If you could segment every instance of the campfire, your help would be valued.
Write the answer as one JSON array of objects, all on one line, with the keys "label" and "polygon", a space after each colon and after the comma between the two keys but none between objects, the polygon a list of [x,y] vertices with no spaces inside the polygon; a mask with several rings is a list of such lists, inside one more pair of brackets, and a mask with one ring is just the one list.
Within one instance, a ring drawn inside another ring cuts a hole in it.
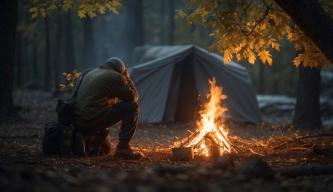
[{"label": "campfire", "polygon": [[[196,121],[197,127],[196,131],[186,138],[180,141],[180,145],[176,148],[173,149],[173,157],[176,159],[191,159],[195,156],[207,157],[220,156],[225,153],[231,153],[231,144],[228,138],[228,132],[224,124],[224,116],[227,108],[223,107],[222,102],[228,97],[222,93],[222,87],[217,86],[214,78],[213,80],[209,80],[210,87],[210,91],[207,95],[207,101],[202,107],[200,113],[200,119]],[[187,154],[184,157],[184,153]]]}]

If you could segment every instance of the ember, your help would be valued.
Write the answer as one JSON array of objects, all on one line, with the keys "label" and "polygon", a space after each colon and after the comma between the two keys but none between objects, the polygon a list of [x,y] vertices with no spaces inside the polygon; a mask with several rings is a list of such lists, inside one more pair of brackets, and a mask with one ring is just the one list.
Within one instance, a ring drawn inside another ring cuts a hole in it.
[{"label": "ember", "polygon": [[231,146],[230,142],[228,138],[228,133],[223,122],[224,118],[224,113],[228,110],[222,106],[222,101],[228,97],[225,95],[223,95],[221,87],[216,86],[216,82],[214,78],[213,80],[209,80],[210,87],[210,91],[207,97],[207,101],[200,112],[200,118],[197,122],[197,130],[187,138],[183,139],[181,143],[180,147],[189,147],[193,148],[196,156],[207,156],[214,157],[222,155],[224,153],[231,153]]}]

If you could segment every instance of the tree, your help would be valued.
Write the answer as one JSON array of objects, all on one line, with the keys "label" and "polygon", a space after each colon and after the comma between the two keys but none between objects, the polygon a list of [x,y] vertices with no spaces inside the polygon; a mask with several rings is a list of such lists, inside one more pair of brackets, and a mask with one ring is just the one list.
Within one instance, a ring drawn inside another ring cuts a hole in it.
[{"label": "tree", "polygon": [[0,2],[0,58],[1,62],[0,67],[0,88],[1,92],[0,97],[0,122],[5,118],[12,117],[17,115],[14,105],[13,98],[13,80],[15,57],[15,41],[17,21],[16,22],[17,16],[17,0],[4,0]]},{"label": "tree", "polygon": [[[1,61],[0,70],[0,87],[1,91],[0,98],[0,117],[3,119],[17,115],[14,105],[13,98],[13,81],[15,57],[15,41],[17,22],[17,13],[18,5],[17,0],[4,0],[0,2],[0,30],[1,34],[0,39],[0,57]],[[77,5],[77,14],[82,18],[87,16],[91,17],[95,17],[96,13],[105,14],[107,10],[111,12],[116,13],[120,5],[119,0],[96,0],[92,1],[80,0]],[[31,4],[29,10],[33,19],[40,17],[45,17],[60,8],[67,11],[73,8],[74,0],[57,0],[53,1],[35,0],[30,2]]]},{"label": "tree", "polygon": [[50,55],[50,36],[49,23],[49,19],[47,15],[46,17],[44,17],[45,36],[45,63],[43,77],[43,86],[46,91],[50,89],[50,85],[51,81],[50,80],[51,72]]},{"label": "tree", "polygon": [[55,77],[54,78],[54,82],[55,90],[54,95],[58,95],[58,89],[60,74],[60,60],[61,48],[62,38],[63,22],[63,18],[61,14],[59,12],[56,17],[56,21],[57,27],[55,36],[57,40],[56,42],[55,40],[54,56],[53,65]]},{"label": "tree", "polygon": [[[333,64],[333,39],[331,35],[333,32],[333,22],[332,18],[324,9],[318,0],[292,0],[294,1],[286,0],[274,0],[278,5],[283,8],[297,26],[314,42],[330,61]],[[333,6],[331,2],[324,2],[325,4],[330,3],[328,9],[332,10]]]},{"label": "tree", "polygon": [[66,68],[67,72],[71,72],[74,71],[76,65],[76,61],[74,47],[73,40],[73,36],[72,31],[73,33],[72,26],[72,16],[71,12],[67,12],[65,16],[65,56],[65,70]]},{"label": "tree", "polygon": [[166,41],[168,45],[173,45],[174,43],[174,33],[175,23],[174,18],[175,4],[174,0],[168,0],[167,8],[168,22],[167,33],[166,37],[167,41]]},{"label": "tree", "polygon": [[[273,62],[270,50],[273,49],[279,51],[281,40],[286,39],[293,43],[295,48],[299,53],[293,62],[295,66],[301,67],[299,85],[298,92],[296,110],[293,122],[299,127],[313,128],[321,126],[320,113],[315,113],[319,106],[319,91],[320,76],[318,76],[318,70],[314,70],[310,76],[311,69],[306,69],[307,73],[303,71],[303,67],[314,67],[318,68],[328,66],[329,61],[332,50],[332,39],[328,39],[332,31],[332,19],[327,13],[333,10],[333,5],[328,1],[322,0],[326,8],[325,12],[317,0],[304,1],[298,0],[293,1],[283,0],[254,0],[250,1],[246,0],[216,0],[210,1],[190,0],[190,8],[188,13],[179,10],[178,15],[187,19],[188,23],[197,23],[212,28],[211,36],[215,38],[215,43],[211,46],[224,54],[224,63],[229,63],[234,57],[238,60],[248,60],[252,65],[258,57],[262,63],[271,65]],[[304,78],[311,78],[314,83],[304,86]],[[311,113],[303,111],[308,108],[297,107],[302,105],[308,105],[308,107],[314,108]],[[304,99],[299,99],[303,95],[311,91],[318,90]],[[316,25],[321,18],[323,22],[319,25],[324,28],[324,30]],[[277,5],[279,4],[284,8],[282,9]],[[327,43],[321,42],[327,39]]]},{"label": "tree", "polygon": [[16,64],[15,76],[16,74],[15,80],[16,78],[16,83],[17,87],[21,87],[22,86],[22,82],[23,70],[22,71],[23,65],[23,49],[24,45],[22,35],[21,33],[17,33],[16,36],[16,54],[15,52],[16,57],[15,66]]},{"label": "tree", "polygon": [[[295,0],[291,1],[285,0],[275,0],[275,2],[285,10],[294,22],[319,48],[326,57],[333,63],[333,39],[330,34],[333,34],[333,21],[331,17],[322,7],[318,1],[314,0],[305,0],[307,1]],[[305,129],[310,129],[314,127],[321,127],[322,123],[320,117],[320,70],[305,68],[301,66],[299,70],[299,79],[297,87],[297,99],[293,123],[297,127],[301,127]]]},{"label": "tree", "polygon": [[159,33],[159,39],[160,39],[159,43],[162,45],[166,44],[165,43],[165,31],[166,33],[165,27],[166,29],[165,22],[166,16],[165,12],[165,8],[168,1],[166,0],[161,0],[160,2],[159,19],[159,26],[160,24]]},{"label": "tree", "polygon": [[89,67],[93,65],[95,54],[94,50],[93,32],[93,26],[92,19],[88,18],[84,18],[86,19],[83,19],[83,65],[85,69],[91,68]]},{"label": "tree", "polygon": [[160,44],[165,44],[170,45],[174,44],[174,30],[175,26],[174,17],[174,13],[175,9],[174,0],[162,0],[160,4]]},{"label": "tree", "polygon": [[259,67],[259,75],[258,73],[259,78],[258,91],[260,94],[264,94],[265,92],[265,70],[264,72],[265,68],[263,67],[266,67],[262,64],[260,64]]},{"label": "tree", "polygon": [[320,75],[320,69],[311,68],[300,66],[299,69],[299,78],[297,86],[297,90],[295,112],[293,119],[293,124],[295,127],[299,127],[303,129],[310,129],[317,128],[322,126],[320,115]]},{"label": "tree", "polygon": [[123,42],[122,49],[122,58],[125,62],[128,65],[132,65],[132,60],[130,59],[134,50],[134,48],[138,46],[142,46],[144,44],[143,19],[143,4],[142,0],[138,0],[132,1],[133,0],[128,0],[124,2],[125,15],[125,19],[126,23],[124,23],[124,26],[122,34],[123,36],[122,38],[127,40]]},{"label": "tree", "polygon": [[[92,0],[94,1],[86,0],[81,0],[77,1],[71,0],[58,0],[50,1],[39,0],[32,1],[29,9],[32,19],[41,17],[45,18],[50,15],[54,12],[60,9],[64,10],[66,12],[65,19],[65,45],[66,71],[73,71],[76,65],[75,55],[73,42],[72,25],[72,15],[69,11],[75,7],[77,14],[80,18],[85,18],[87,17],[92,18],[96,17],[98,13],[101,14],[105,14],[107,10],[113,13],[117,13],[117,10],[120,6],[119,0]],[[83,27],[85,27],[85,46],[88,44],[91,38],[87,35],[91,29],[88,24]],[[88,58],[90,55],[91,49],[87,48],[83,53],[90,53],[86,55]],[[89,22],[86,18],[84,22]]]}]

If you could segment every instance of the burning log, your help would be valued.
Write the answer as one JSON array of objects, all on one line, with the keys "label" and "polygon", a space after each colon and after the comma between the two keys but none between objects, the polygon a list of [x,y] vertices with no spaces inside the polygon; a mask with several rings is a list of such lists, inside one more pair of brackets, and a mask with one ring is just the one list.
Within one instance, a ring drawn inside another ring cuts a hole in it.
[{"label": "burning log", "polygon": [[210,88],[210,92],[207,96],[207,103],[203,104],[203,108],[200,112],[200,120],[197,121],[197,128],[196,132],[189,136],[187,140],[182,143],[179,148],[174,148],[172,152],[174,159],[178,159],[178,156],[183,157],[187,155],[184,155],[189,153],[186,148],[191,148],[193,155],[200,156],[218,157],[222,154],[227,152],[231,152],[232,145],[228,138],[228,133],[225,129],[222,121],[224,113],[228,110],[222,106],[222,100],[226,99],[226,96],[222,94],[222,88],[217,86],[216,85],[215,79],[212,80],[209,80]]},{"label": "burning log", "polygon": [[221,147],[218,143],[214,137],[212,133],[207,133],[209,134],[206,134],[204,138],[206,143],[206,146],[208,146],[208,156],[212,158],[216,158],[221,156]]},{"label": "burning log", "polygon": [[190,145],[190,143],[196,136],[197,138],[197,136],[199,133],[199,131],[197,131],[195,132],[188,137],[185,141],[186,142],[184,142],[178,147],[184,147],[182,146]]}]

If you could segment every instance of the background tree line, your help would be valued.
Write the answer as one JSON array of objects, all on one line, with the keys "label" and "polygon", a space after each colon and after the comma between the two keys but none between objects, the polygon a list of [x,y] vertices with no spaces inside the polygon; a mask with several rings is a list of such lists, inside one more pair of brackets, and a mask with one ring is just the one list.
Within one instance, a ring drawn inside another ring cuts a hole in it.
[{"label": "background tree line", "polygon": [[[132,58],[132,54],[134,47],[147,44],[152,45],[173,45],[194,44],[208,49],[213,40],[208,36],[209,32],[208,28],[193,26],[184,29],[182,20],[175,16],[175,11],[186,8],[189,3],[185,0],[181,1],[167,0],[156,1],[150,0],[140,0],[134,1],[124,0],[118,14],[110,13],[92,18],[88,17],[82,18],[72,12],[58,11],[44,18],[31,19],[29,11],[29,1],[19,1],[18,6],[18,20],[16,50],[15,87],[32,88],[42,88],[46,90],[55,90],[62,76],[62,71],[70,72],[77,68],[83,70],[99,65],[107,58],[113,56],[120,56],[130,66],[137,64]],[[281,53],[275,53],[277,65],[270,67],[258,64],[251,66],[244,64],[250,71],[259,93],[283,94],[294,95],[293,85],[288,82],[294,82],[297,77],[297,72],[289,64],[291,59],[296,53],[291,49],[289,44],[285,42],[286,51],[283,47]],[[287,74],[288,78],[284,82],[279,78],[280,74]]]},{"label": "background tree line", "polygon": [[[184,0],[162,0],[158,1],[152,0],[121,0],[121,8],[117,7],[118,14],[110,13],[102,9],[96,10],[107,13],[93,18],[96,9],[87,6],[78,6],[77,14],[65,6],[74,6],[76,1],[66,0],[57,11],[49,11],[57,8],[46,4],[44,9],[36,9],[30,3],[35,2],[37,7],[48,1],[37,0],[13,1],[3,1],[7,6],[2,6],[2,31],[12,25],[16,25],[15,46],[15,64],[13,69],[4,68],[3,73],[12,74],[9,70],[14,70],[14,88],[42,89],[56,93],[57,86],[62,78],[62,72],[70,72],[76,69],[84,70],[99,65],[108,57],[115,56],[123,58],[128,66],[137,64],[132,58],[132,54],[135,47],[147,44],[152,45],[174,45],[193,44],[207,48],[216,40],[208,34],[212,31],[212,26],[206,25],[190,25],[184,29],[184,20],[174,16],[177,9],[187,9],[192,1]],[[295,88],[298,77],[298,70],[291,64],[297,54],[290,42],[282,41],[280,45],[280,53],[272,50],[271,54],[275,64],[271,66],[262,64],[261,61],[256,61],[254,65],[249,65],[247,61],[239,61],[248,68],[254,81],[258,93],[295,95]],[[5,84],[0,87],[7,92],[12,92]],[[8,50],[4,50],[1,55],[4,61]],[[10,113],[7,107],[3,107],[2,113]],[[9,35],[2,37],[1,42],[7,40]],[[0,99],[1,101],[8,100],[8,95]],[[89,1],[79,0],[84,5]],[[5,75],[2,79],[11,79]],[[221,5],[226,2],[221,0]],[[209,13],[214,16],[214,11]],[[255,1],[247,1],[243,2],[257,2]]]}]

